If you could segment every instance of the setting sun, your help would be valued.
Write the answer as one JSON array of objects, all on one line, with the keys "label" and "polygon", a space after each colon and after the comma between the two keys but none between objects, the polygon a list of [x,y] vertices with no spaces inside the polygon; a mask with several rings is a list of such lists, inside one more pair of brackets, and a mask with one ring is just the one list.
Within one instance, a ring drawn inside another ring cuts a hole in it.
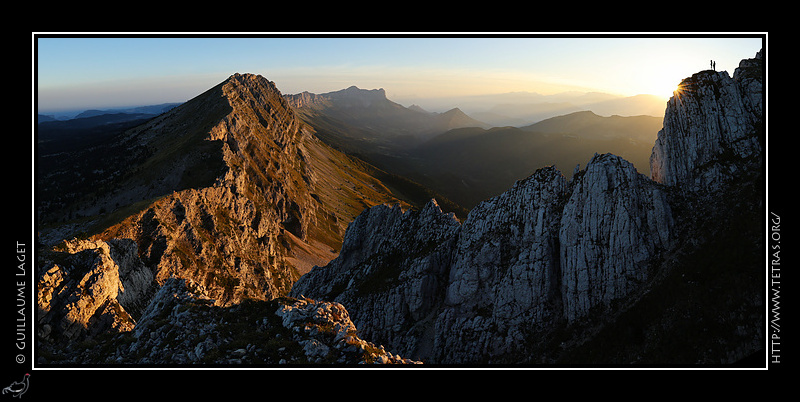
[{"label": "setting sun", "polygon": [[661,68],[652,70],[645,75],[639,77],[641,82],[638,88],[639,92],[654,95],[668,99],[673,96],[685,74],[676,69],[668,68],[671,66],[664,66]]},{"label": "setting sun", "polygon": [[678,89],[678,83],[671,79],[666,79],[662,80],[657,80],[652,83],[647,89],[646,93],[654,95],[668,99],[673,96],[674,92]]}]

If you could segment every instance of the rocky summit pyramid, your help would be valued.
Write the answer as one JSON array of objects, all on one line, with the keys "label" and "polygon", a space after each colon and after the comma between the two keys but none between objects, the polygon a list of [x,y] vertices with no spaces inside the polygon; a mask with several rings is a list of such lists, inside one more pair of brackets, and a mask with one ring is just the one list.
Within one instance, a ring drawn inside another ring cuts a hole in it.
[{"label": "rocky summit pyramid", "polygon": [[260,75],[237,74],[182,105],[116,137],[110,144],[93,148],[75,159],[108,158],[104,171],[78,198],[58,209],[83,218],[78,224],[56,225],[53,212],[40,214],[40,243],[41,270],[38,279],[40,332],[46,338],[75,337],[81,334],[131,329],[157,290],[171,277],[184,280],[188,289],[220,306],[229,306],[245,299],[268,300],[287,294],[294,282],[314,265],[323,265],[336,256],[347,224],[365,208],[381,203],[401,203],[380,181],[369,175],[368,166],[326,146],[297,118],[274,84]]}]

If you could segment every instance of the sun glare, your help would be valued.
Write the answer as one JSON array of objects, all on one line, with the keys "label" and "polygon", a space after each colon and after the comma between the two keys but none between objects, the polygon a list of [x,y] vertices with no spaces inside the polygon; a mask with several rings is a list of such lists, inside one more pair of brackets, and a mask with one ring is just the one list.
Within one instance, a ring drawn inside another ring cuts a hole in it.
[{"label": "sun glare", "polygon": [[682,82],[679,84],[678,84],[674,90],[673,95],[675,96],[679,96],[685,92],[685,87],[686,85]]},{"label": "sun glare", "polygon": [[682,80],[696,71],[696,67],[691,65],[687,65],[675,60],[665,60],[661,59],[657,61],[648,62],[646,66],[634,72],[635,75],[631,75],[631,85],[636,84],[636,79],[640,85],[642,93],[646,93],[668,99],[674,95]]},{"label": "sun glare", "polygon": [[654,95],[668,99],[677,91],[681,80],[677,80],[672,77],[668,75],[662,75],[655,78],[649,85],[649,93]]}]

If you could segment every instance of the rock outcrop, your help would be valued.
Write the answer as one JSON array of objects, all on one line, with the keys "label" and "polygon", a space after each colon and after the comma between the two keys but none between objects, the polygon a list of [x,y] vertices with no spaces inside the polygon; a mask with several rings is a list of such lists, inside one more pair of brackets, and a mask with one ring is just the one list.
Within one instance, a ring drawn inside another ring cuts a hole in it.
[{"label": "rock outcrop", "polygon": [[442,309],[437,316],[432,350],[438,353],[426,357],[442,362],[487,361],[509,352],[512,347],[523,340],[525,330],[530,327],[544,326],[552,323],[560,305],[558,217],[569,183],[555,167],[547,167],[518,182],[505,193],[481,203],[472,210],[462,226],[454,247]]},{"label": "rock outcrop", "polygon": [[346,304],[357,301],[362,304],[353,320],[357,323],[368,321],[375,324],[365,330],[360,328],[360,332],[366,339],[388,339],[393,344],[416,341],[416,337],[406,337],[397,333],[397,329],[425,319],[438,308],[441,302],[438,298],[442,287],[447,281],[447,273],[452,251],[451,246],[455,240],[460,224],[452,213],[444,213],[433,200],[420,210],[403,210],[398,204],[393,207],[383,205],[370,208],[356,218],[348,228],[339,258],[322,268],[315,268],[312,275],[306,274],[295,284],[293,297],[304,297],[303,292],[307,290],[316,299],[336,301]]},{"label": "rock outcrop", "polygon": [[118,365],[124,367],[160,367],[210,365],[219,366],[278,367],[284,365],[354,365],[417,364],[421,363],[391,353],[381,346],[361,339],[347,312],[340,304],[313,300],[279,298],[268,301],[249,300],[230,307],[214,307],[214,301],[198,295],[187,288],[184,280],[170,278],[162,285],[133,330],[116,334],[108,333],[92,342],[83,342],[84,348],[69,343],[57,353],[47,351],[50,361],[39,360],[43,364]]},{"label": "rock outcrop", "polygon": [[[492,360],[512,353],[533,328],[545,328],[562,319],[573,321],[586,315],[594,307],[606,305],[629,294],[648,277],[650,261],[668,245],[672,219],[665,193],[621,158],[608,154],[596,156],[571,183],[554,167],[543,168],[499,196],[479,204],[461,225],[435,207],[435,200],[420,212],[392,210],[380,205],[362,213],[348,229],[345,245],[355,246],[324,267],[316,268],[296,282],[291,294],[336,301],[344,304],[363,333],[401,350],[403,354],[440,363],[459,363]],[[368,297],[364,278],[382,273],[380,287],[370,285]]]},{"label": "rock outcrop", "polygon": [[72,340],[88,335],[93,336],[107,331],[126,332],[134,328],[136,321],[146,307],[146,303],[157,289],[150,269],[144,266],[138,257],[136,244],[129,240],[122,239],[105,242],[99,241],[76,240],[65,242],[62,256],[53,264],[45,264],[39,273],[37,284],[37,335],[47,339]]},{"label": "rock outcrop", "polygon": [[561,214],[559,229],[560,259],[564,309],[565,319],[572,321],[589,313],[592,308],[598,305],[608,305],[613,301],[625,297],[648,279],[649,263],[662,251],[669,247],[672,235],[673,218],[666,191],[636,171],[633,165],[621,158],[608,154],[595,156],[587,166],[581,177],[577,179],[571,194]]}]

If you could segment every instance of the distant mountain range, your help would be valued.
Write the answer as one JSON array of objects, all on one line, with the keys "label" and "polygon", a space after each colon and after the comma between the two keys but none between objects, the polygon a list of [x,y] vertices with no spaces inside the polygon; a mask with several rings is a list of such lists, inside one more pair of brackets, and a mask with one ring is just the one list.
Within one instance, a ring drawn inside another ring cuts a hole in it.
[{"label": "distant mountain range", "polygon": [[384,89],[366,90],[352,86],[343,90],[321,94],[303,93],[283,96],[297,111],[300,117],[314,126],[320,137],[343,150],[359,153],[365,150],[383,150],[388,152],[412,147],[431,137],[453,128],[466,127],[490,127],[490,125],[471,118],[457,108],[453,108],[443,113],[430,113],[418,107],[406,107],[387,99]]},{"label": "distant mountain range", "polygon": [[561,169],[568,178],[572,176],[573,168],[586,165],[594,153],[613,153],[629,160],[642,174],[650,175],[649,160],[653,142],[661,125],[661,118],[646,116],[624,117],[616,116],[604,117],[585,111],[552,118],[526,127],[464,128],[451,130],[436,137],[409,152],[412,158],[384,159],[392,162],[396,169],[445,195],[469,209],[484,199],[497,195],[528,173],[541,167],[553,165]]},{"label": "distant mountain range", "polygon": [[[505,122],[517,121],[517,125],[531,124],[548,118],[573,112],[589,110],[603,116],[611,116],[615,115],[626,116],[632,116],[645,115],[657,117],[663,117],[666,99],[650,95],[638,95],[629,97],[615,97],[590,103],[567,101],[557,103],[551,102],[520,104],[500,104],[487,111],[497,117],[491,119],[484,113],[472,113],[474,117],[499,125]],[[505,118],[514,119],[510,121],[502,120]],[[576,98],[581,100],[585,102],[586,98]]]},{"label": "distant mountain range", "polygon": [[85,118],[111,114],[142,115],[146,115],[153,117],[169,110],[181,104],[182,103],[165,103],[161,104],[130,107],[103,109],[91,109],[82,111],[78,111],[58,113],[38,114],[37,121],[39,123],[50,121],[60,121]]},{"label": "distant mountain range", "polygon": [[457,105],[471,117],[493,126],[509,126],[522,127],[549,118],[574,112],[588,110],[602,116],[610,116],[614,115],[627,116],[647,115],[657,117],[663,117],[667,99],[652,95],[621,96],[596,92],[570,92],[548,95],[526,92],[514,92],[494,95],[481,95],[420,101],[423,107],[431,110],[446,109],[453,105]]},{"label": "distant mountain range", "polygon": [[[443,113],[428,112],[416,105],[406,107],[387,99],[384,89],[368,90],[350,87],[344,90],[322,94],[305,93],[284,96],[304,121],[315,128],[319,137],[339,149],[358,156],[381,168],[413,179],[468,209],[485,199],[495,195],[539,167],[554,164],[569,170],[579,164],[585,164],[594,152],[611,152],[629,159],[642,173],[649,174],[649,157],[656,134],[661,127],[661,117],[644,115],[626,117],[615,115],[604,117],[592,111],[571,112],[520,127],[506,126],[497,127],[469,116],[459,108],[452,108]],[[635,110],[625,105],[641,105],[653,101],[654,97],[621,98],[599,93],[584,94],[570,93],[558,97],[533,94],[510,94],[505,96],[472,98],[476,102],[505,101],[518,103],[495,107],[511,115],[544,116],[576,108],[575,104],[582,104],[602,110]],[[556,100],[565,101],[561,103],[550,103]]]}]

